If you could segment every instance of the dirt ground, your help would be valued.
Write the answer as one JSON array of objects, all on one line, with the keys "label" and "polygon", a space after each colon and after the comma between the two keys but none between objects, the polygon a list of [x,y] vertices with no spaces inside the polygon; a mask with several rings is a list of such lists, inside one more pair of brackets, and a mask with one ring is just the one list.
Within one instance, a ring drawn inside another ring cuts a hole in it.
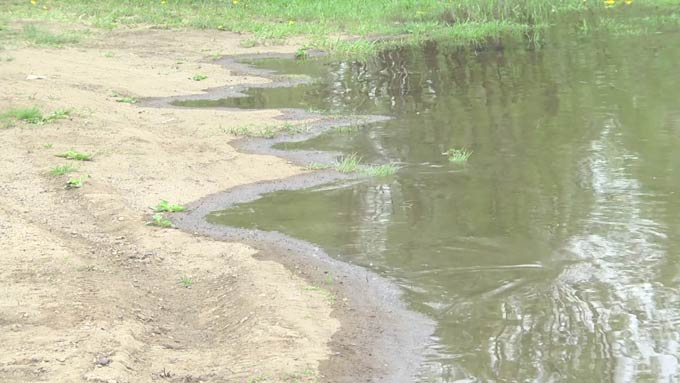
[{"label": "dirt ground", "polygon": [[[329,341],[339,327],[328,301],[305,282],[276,262],[253,259],[253,249],[238,243],[226,243],[172,229],[162,229],[146,225],[151,207],[161,199],[184,204],[234,186],[298,174],[302,170],[280,158],[238,153],[230,144],[231,137],[223,129],[250,124],[280,124],[278,111],[204,111],[144,107],[117,102],[112,93],[140,98],[200,93],[204,89],[228,84],[264,82],[263,78],[237,76],[209,61],[212,54],[255,53],[259,48],[241,48],[238,43],[245,37],[224,32],[193,32],[138,30],[112,33],[74,48],[52,49],[27,47],[0,51],[0,76],[0,110],[37,105],[46,113],[62,108],[73,110],[70,118],[43,125],[19,124],[0,131],[0,338],[0,382],[148,382],[152,381],[209,382],[325,381],[318,373],[319,363],[329,357]],[[94,161],[78,163],[76,173],[54,177],[47,172],[56,165],[74,162],[54,156],[69,149],[94,153]],[[71,176],[90,175],[82,189],[65,190],[65,181]],[[266,51],[293,52],[297,45],[262,48]],[[194,281],[188,289],[179,282],[184,275]],[[203,82],[189,79],[199,73],[209,76]],[[31,75],[46,78],[29,80]]]}]

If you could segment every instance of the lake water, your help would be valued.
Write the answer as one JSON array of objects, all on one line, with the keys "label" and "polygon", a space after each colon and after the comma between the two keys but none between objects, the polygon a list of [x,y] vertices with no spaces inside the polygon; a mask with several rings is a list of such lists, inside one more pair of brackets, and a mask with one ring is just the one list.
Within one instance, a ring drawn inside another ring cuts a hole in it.
[{"label": "lake water", "polygon": [[[680,382],[680,40],[680,33],[670,32],[580,34],[576,27],[547,36],[543,48],[536,50],[515,46],[504,49],[457,50],[436,43],[384,52],[364,63],[311,60],[302,61],[266,60],[257,64],[287,73],[305,73],[319,80],[315,83],[291,88],[252,89],[247,97],[200,104],[252,108],[300,107],[339,113],[380,114],[395,117],[390,121],[361,127],[351,132],[333,130],[309,141],[287,146],[358,153],[365,163],[398,163],[402,169],[394,176],[307,190],[275,192],[258,200],[211,214],[208,220],[234,226],[279,231],[320,245],[332,256],[368,267],[402,286],[408,306],[437,320],[438,327],[420,378],[421,382],[487,381],[510,382]],[[450,163],[443,153],[452,148],[466,148],[474,152],[465,164]]]}]

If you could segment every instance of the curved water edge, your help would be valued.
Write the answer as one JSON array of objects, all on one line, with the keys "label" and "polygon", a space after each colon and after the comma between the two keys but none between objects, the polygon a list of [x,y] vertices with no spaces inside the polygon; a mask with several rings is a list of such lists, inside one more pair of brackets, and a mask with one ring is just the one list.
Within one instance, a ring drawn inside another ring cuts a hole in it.
[{"label": "curved water edge", "polygon": [[[201,199],[188,205],[187,211],[173,216],[173,221],[180,230],[221,240],[244,243],[257,250],[257,257],[278,262],[313,285],[321,285],[348,300],[334,300],[333,313],[342,325],[331,341],[332,356],[320,365],[320,374],[326,381],[339,382],[369,381],[374,382],[412,382],[423,364],[425,352],[435,328],[434,322],[422,314],[408,309],[401,298],[402,291],[396,284],[365,268],[331,258],[325,251],[311,243],[279,233],[210,224],[205,218],[211,212],[258,199],[264,194],[276,191],[303,189],[357,177],[342,174],[332,170],[309,172],[287,178],[239,186]],[[272,147],[277,144],[305,141],[331,128],[361,124],[368,124],[389,120],[386,116],[360,116],[330,117],[295,109],[282,109],[284,120],[318,119],[316,123],[308,124],[305,132],[291,135],[278,135],[272,139],[244,138],[234,141],[235,148],[246,153],[276,155],[303,166],[312,162],[329,163],[333,161],[337,153],[326,151],[282,150]],[[217,62],[237,74],[261,76],[273,81],[265,84],[246,84],[208,89],[203,94],[144,99],[139,105],[149,107],[187,108],[170,103],[193,100],[211,100],[244,97],[246,89],[288,87],[312,82],[308,77],[280,75],[271,70],[257,68],[239,61],[249,59],[284,58],[294,59],[294,55],[276,54],[226,56]],[[333,280],[332,285],[324,284],[330,274]],[[231,110],[242,110],[238,108],[219,108]],[[321,56],[322,52],[309,52]]]}]

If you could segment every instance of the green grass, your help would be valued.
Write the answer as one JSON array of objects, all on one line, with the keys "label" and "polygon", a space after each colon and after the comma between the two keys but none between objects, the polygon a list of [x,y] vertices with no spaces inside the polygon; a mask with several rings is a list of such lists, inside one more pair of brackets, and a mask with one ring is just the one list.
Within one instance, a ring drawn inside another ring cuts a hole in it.
[{"label": "green grass", "polygon": [[311,163],[306,165],[305,168],[308,170],[324,170],[330,168],[331,166],[327,164],[313,162]]},{"label": "green grass", "polygon": [[65,152],[60,154],[55,155],[58,157],[64,158],[72,160],[83,161],[91,161],[93,160],[93,156],[91,154],[80,152],[73,150],[69,150]]},{"label": "green grass", "polygon": [[355,125],[349,125],[345,126],[338,126],[334,128],[334,131],[340,133],[348,134],[357,133],[360,129],[360,127]]},{"label": "green grass", "polygon": [[257,138],[271,138],[275,137],[277,131],[281,130],[283,128],[279,127],[270,125],[259,126],[255,125],[245,125],[243,126],[235,127],[223,129],[224,132],[235,136]]},{"label": "green grass", "polygon": [[120,97],[116,99],[116,102],[123,103],[134,104],[138,102],[138,99],[134,97]]},{"label": "green grass", "polygon": [[172,222],[164,217],[164,215],[157,213],[152,216],[152,220],[146,224],[149,224],[147,225],[155,226],[163,228],[169,228],[173,227],[173,226]]},{"label": "green grass", "polygon": [[449,162],[456,163],[466,163],[472,154],[472,152],[464,148],[458,149],[456,148],[452,148],[447,151],[448,152],[442,153],[448,157]]},{"label": "green grass", "polygon": [[73,177],[68,180],[65,186],[66,189],[81,188],[84,184],[86,180],[89,177],[85,176],[80,176],[82,177]]},{"label": "green grass", "polygon": [[66,45],[79,43],[81,41],[82,33],[71,32],[55,33],[39,27],[35,25],[25,25],[20,36],[26,41],[34,45],[60,47]]},{"label": "green grass", "polygon": [[152,210],[156,212],[181,212],[186,210],[184,206],[177,204],[172,204],[170,203],[166,200],[160,200],[158,204],[152,207]]},{"label": "green grass", "polygon": [[208,76],[203,74],[198,74],[194,75],[194,76],[190,78],[195,81],[202,81],[208,78]]},{"label": "green grass", "polygon": [[363,167],[360,172],[364,174],[373,177],[387,177],[396,174],[399,169],[398,165],[392,164],[384,164],[382,165],[375,165]]},{"label": "green grass", "polygon": [[[282,1],[262,0],[243,0],[236,2],[221,0],[170,0],[166,2],[146,0],[97,1],[85,0],[51,1],[47,10],[32,6],[30,2],[22,0],[6,0],[0,12],[0,20],[28,19],[54,21],[65,23],[81,22],[96,28],[111,29],[130,26],[151,26],[157,28],[189,28],[221,30],[254,33],[253,41],[279,40],[298,35],[306,35],[311,47],[327,49],[334,53],[353,56],[373,53],[387,44],[420,42],[425,40],[442,38],[462,44],[483,43],[490,37],[504,35],[526,38],[530,31],[536,31],[554,21],[560,14],[573,13],[602,15],[625,7],[651,13],[654,7],[665,7],[661,12],[672,11],[680,4],[680,0],[635,0],[631,6],[618,0],[615,9],[607,9],[602,0],[394,0],[371,1],[359,0],[327,1],[293,0]],[[28,31],[32,39],[52,45],[66,44],[79,39],[68,34],[41,33],[33,26]],[[373,42],[373,36],[398,35],[403,37],[401,42],[387,41]],[[329,38],[330,35],[363,36],[355,40]]]},{"label": "green grass", "polygon": [[52,175],[57,176],[63,175],[72,172],[76,170],[76,167],[66,164],[64,165],[58,165],[51,169],[49,173]]},{"label": "green grass", "polygon": [[62,109],[57,110],[45,117],[40,109],[34,106],[29,108],[17,108],[9,110],[0,114],[0,121],[3,121],[5,126],[12,126],[14,121],[21,121],[32,124],[41,125],[49,123],[59,119],[69,118],[71,111]]},{"label": "green grass", "polygon": [[344,156],[337,160],[335,164],[335,168],[338,172],[343,173],[353,173],[359,170],[361,161],[361,158],[355,153],[354,153]]},{"label": "green grass", "polygon": [[190,276],[184,275],[180,277],[180,285],[182,285],[182,287],[188,288],[192,286],[194,283],[193,279]]}]

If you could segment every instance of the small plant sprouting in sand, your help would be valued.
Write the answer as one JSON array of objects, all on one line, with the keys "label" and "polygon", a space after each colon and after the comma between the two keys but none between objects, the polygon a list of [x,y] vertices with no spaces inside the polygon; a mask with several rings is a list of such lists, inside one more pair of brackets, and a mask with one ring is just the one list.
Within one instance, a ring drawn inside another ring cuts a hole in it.
[{"label": "small plant sprouting in sand", "polygon": [[170,203],[166,200],[160,200],[158,204],[152,207],[152,210],[156,212],[181,212],[185,210],[185,207],[181,205],[177,204],[172,204]]},{"label": "small plant sprouting in sand", "polygon": [[313,162],[306,165],[306,167],[307,170],[324,170],[330,168],[330,165],[328,164],[319,163],[315,162]]},{"label": "small plant sprouting in sand", "polygon": [[240,41],[239,45],[244,48],[250,48],[254,47],[258,45],[258,41],[255,39],[245,39]]},{"label": "small plant sprouting in sand", "polygon": [[69,165],[65,164],[67,165],[58,165],[51,169],[49,173],[55,176],[59,176],[72,172],[76,170],[76,167]]},{"label": "small plant sprouting in sand", "polygon": [[452,148],[446,152],[442,153],[448,157],[449,162],[456,163],[466,163],[472,154],[473,153],[465,148],[458,149]]},{"label": "small plant sprouting in sand", "polygon": [[197,74],[190,78],[194,81],[202,81],[208,78],[208,76],[203,74]]},{"label": "small plant sprouting in sand", "polygon": [[193,285],[194,281],[193,280],[190,276],[184,275],[180,277],[180,285],[181,283],[182,287],[189,288]]},{"label": "small plant sprouting in sand", "polygon": [[68,180],[65,186],[66,189],[81,188],[84,184],[86,180],[89,177],[85,176],[80,176],[82,177],[73,177]]},{"label": "small plant sprouting in sand", "polygon": [[8,126],[11,125],[11,121],[23,121],[27,123],[41,125],[49,123],[59,119],[67,118],[70,114],[70,110],[60,109],[46,116],[44,116],[40,109],[34,106],[30,108],[21,108],[11,109],[1,114],[0,115],[0,119],[6,121]]},{"label": "small plant sprouting in sand", "polygon": [[351,173],[355,172],[359,170],[361,159],[356,153],[353,153],[342,157],[336,161],[335,167],[338,172],[343,173]]},{"label": "small plant sprouting in sand", "polygon": [[366,166],[362,170],[361,168],[361,172],[366,175],[376,177],[387,177],[396,174],[399,169],[398,165],[392,164],[385,164],[381,165]]},{"label": "small plant sprouting in sand", "polygon": [[58,157],[64,158],[72,160],[83,161],[92,161],[92,158],[93,159],[91,154],[79,152],[74,150],[69,150],[65,152],[60,154],[55,155]]},{"label": "small plant sprouting in sand", "polygon": [[267,138],[271,138],[275,137],[276,133],[276,128],[273,126],[264,126],[260,127],[253,125],[247,125],[245,126],[235,127],[223,129],[224,132],[231,135],[244,137]]},{"label": "small plant sprouting in sand", "polygon": [[45,149],[50,149],[54,146],[53,145],[52,143],[45,143],[47,144],[43,144],[42,147]]},{"label": "small plant sprouting in sand", "polygon": [[173,225],[171,221],[165,218],[163,214],[157,213],[152,216],[152,221],[148,222],[148,225],[160,227],[165,228],[169,228],[173,227]]},{"label": "small plant sprouting in sand", "polygon": [[138,102],[138,99],[134,97],[120,97],[116,99],[116,102],[123,103],[134,104]]}]

